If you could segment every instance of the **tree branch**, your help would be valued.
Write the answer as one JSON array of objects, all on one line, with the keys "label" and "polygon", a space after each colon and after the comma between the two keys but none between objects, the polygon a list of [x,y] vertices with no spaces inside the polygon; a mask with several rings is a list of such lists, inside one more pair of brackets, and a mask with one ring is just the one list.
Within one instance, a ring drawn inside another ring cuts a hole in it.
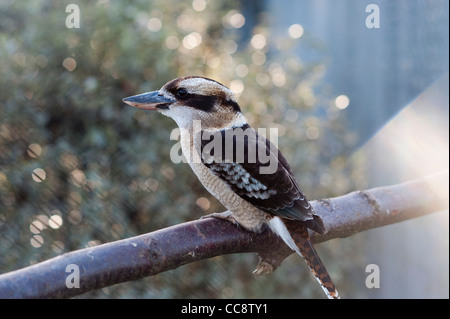
[{"label": "tree branch", "polygon": [[[184,223],[146,234],[93,247],[70,252],[46,261],[21,269],[0,275],[0,298],[66,298],[104,287],[157,274],[188,263],[224,254],[254,252],[259,254],[261,263],[270,270],[275,270],[292,251],[275,235],[267,230],[259,234],[251,233],[228,222],[216,219],[203,219]],[[325,235],[311,233],[312,242],[319,243],[332,239],[346,237],[365,230],[398,222],[439,211],[449,207],[449,171],[441,173],[421,179],[397,185],[358,191],[339,197],[311,202],[317,214],[321,216],[328,231]],[[79,267],[80,281],[80,288],[67,288],[66,280],[72,271],[65,268],[72,263]]]}]

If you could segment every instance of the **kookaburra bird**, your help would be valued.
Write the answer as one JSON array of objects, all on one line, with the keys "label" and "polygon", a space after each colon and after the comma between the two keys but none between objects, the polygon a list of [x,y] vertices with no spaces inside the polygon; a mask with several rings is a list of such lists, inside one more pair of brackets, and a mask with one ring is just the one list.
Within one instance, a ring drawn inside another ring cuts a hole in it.
[{"label": "kookaburra bird", "polygon": [[293,250],[303,257],[329,298],[338,298],[338,293],[324,266],[318,256],[309,239],[308,228],[323,234],[325,230],[321,218],[315,214],[310,204],[301,190],[287,161],[275,145],[249,126],[231,90],[216,81],[202,77],[192,76],[171,80],[159,90],[124,98],[125,103],[141,109],[158,111],[164,115],[171,117],[179,125],[181,149],[190,166],[206,189],[226,207],[227,211],[208,215],[214,217],[227,219],[253,232],[260,232],[266,224]]}]

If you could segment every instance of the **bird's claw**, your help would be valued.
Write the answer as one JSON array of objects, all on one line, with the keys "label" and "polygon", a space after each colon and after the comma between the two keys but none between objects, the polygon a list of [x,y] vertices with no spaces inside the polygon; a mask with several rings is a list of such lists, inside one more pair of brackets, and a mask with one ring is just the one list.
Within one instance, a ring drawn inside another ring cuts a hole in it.
[{"label": "bird's claw", "polygon": [[275,269],[276,268],[272,265],[266,262],[262,261],[260,261],[257,266],[257,268],[253,271],[253,275],[256,277],[263,276],[261,275],[266,275],[272,273]]},{"label": "bird's claw", "polygon": [[214,218],[223,219],[228,221],[239,227],[239,224],[231,212],[227,210],[227,211],[219,213],[213,213],[206,215],[200,217],[200,219],[210,218]]}]

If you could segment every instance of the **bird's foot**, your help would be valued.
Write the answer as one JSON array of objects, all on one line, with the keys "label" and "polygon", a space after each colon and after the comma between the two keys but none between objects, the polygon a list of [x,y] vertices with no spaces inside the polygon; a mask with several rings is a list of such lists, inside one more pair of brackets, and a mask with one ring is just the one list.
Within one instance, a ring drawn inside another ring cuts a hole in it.
[{"label": "bird's foot", "polygon": [[257,268],[253,271],[253,275],[256,277],[263,276],[261,275],[266,275],[272,273],[275,269],[276,268],[272,265],[266,262],[260,260],[260,261],[257,266]]},{"label": "bird's foot", "polygon": [[214,218],[223,219],[228,221],[234,224],[239,227],[239,223],[237,221],[234,217],[231,211],[228,210],[220,213],[213,213],[200,217],[200,219],[210,218]]}]

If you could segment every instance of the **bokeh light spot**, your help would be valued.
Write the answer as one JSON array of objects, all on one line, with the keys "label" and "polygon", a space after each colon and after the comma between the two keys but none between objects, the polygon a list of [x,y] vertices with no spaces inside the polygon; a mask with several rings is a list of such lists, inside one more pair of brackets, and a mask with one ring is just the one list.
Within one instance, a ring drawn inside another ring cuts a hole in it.
[{"label": "bokeh light spot", "polygon": [[198,33],[196,32],[192,32],[183,38],[183,45],[185,48],[190,50],[193,49],[201,44],[202,40],[202,36]]},{"label": "bokeh light spot", "polygon": [[348,96],[344,95],[339,95],[335,100],[335,104],[337,108],[342,109],[344,109],[348,107],[350,103]]},{"label": "bokeh light spot", "polygon": [[244,64],[238,64],[235,69],[236,75],[238,75],[240,77],[245,77],[248,73],[248,67]]},{"label": "bokeh light spot", "polygon": [[209,209],[210,207],[210,201],[208,199],[204,197],[201,197],[197,199],[196,204],[198,206],[203,210],[205,211]]},{"label": "bokeh light spot", "polygon": [[306,134],[307,138],[311,140],[315,140],[320,137],[320,133],[317,127],[313,126],[312,126],[307,129]]},{"label": "bokeh light spot", "polygon": [[48,224],[51,228],[56,229],[60,228],[62,226],[63,222],[62,217],[58,215],[54,214],[56,215],[52,215],[49,219]]},{"label": "bokeh light spot", "polygon": [[27,153],[30,157],[35,158],[41,155],[42,151],[42,149],[40,145],[38,144],[32,143],[34,144],[30,144],[27,149]]},{"label": "bokeh light spot", "polygon": [[266,61],[266,56],[263,52],[257,51],[252,56],[252,62],[256,65],[263,65]]},{"label": "bokeh light spot", "polygon": [[267,41],[265,36],[261,34],[256,34],[252,37],[251,42],[251,44],[254,48],[259,50],[264,48],[266,45]]},{"label": "bokeh light spot", "polygon": [[230,84],[230,88],[235,94],[239,94],[243,92],[244,88],[244,85],[242,81],[240,80],[233,80]]},{"label": "bokeh light spot", "polygon": [[206,1],[204,0],[194,0],[192,4],[193,9],[198,12],[205,10],[206,6]]},{"label": "bokeh light spot", "polygon": [[172,35],[170,36],[168,36],[165,41],[165,44],[168,49],[173,50],[177,49],[179,46],[179,41],[177,37]]},{"label": "bokeh light spot", "polygon": [[30,238],[30,243],[33,247],[38,248],[39,248],[44,244],[44,240],[42,236],[40,235],[33,235],[31,239]]},{"label": "bokeh light spot", "polygon": [[234,28],[241,28],[245,23],[245,17],[240,13],[236,13],[232,15],[231,16],[229,20],[230,25]]},{"label": "bokeh light spot", "polygon": [[78,187],[82,186],[85,183],[86,179],[85,174],[80,170],[75,170],[71,172],[71,178],[73,183]]},{"label": "bokeh light spot", "polygon": [[37,168],[33,170],[32,177],[35,182],[41,182],[45,180],[46,178],[46,173],[43,169],[39,168]]},{"label": "bokeh light spot", "polygon": [[294,24],[290,26],[288,30],[289,36],[294,39],[298,39],[299,38],[303,35],[304,31],[303,27],[301,25],[297,24]]},{"label": "bokeh light spot", "polygon": [[65,68],[70,72],[74,71],[77,65],[77,63],[75,59],[69,57],[65,59],[64,58],[62,65],[63,63],[64,68]]},{"label": "bokeh light spot", "polygon": [[148,20],[147,26],[148,30],[152,32],[156,32],[160,31],[160,30],[162,26],[161,20],[157,18],[152,18]]},{"label": "bokeh light spot", "polygon": [[35,220],[30,224],[30,231],[34,234],[39,234],[45,227],[45,226],[41,221]]}]

